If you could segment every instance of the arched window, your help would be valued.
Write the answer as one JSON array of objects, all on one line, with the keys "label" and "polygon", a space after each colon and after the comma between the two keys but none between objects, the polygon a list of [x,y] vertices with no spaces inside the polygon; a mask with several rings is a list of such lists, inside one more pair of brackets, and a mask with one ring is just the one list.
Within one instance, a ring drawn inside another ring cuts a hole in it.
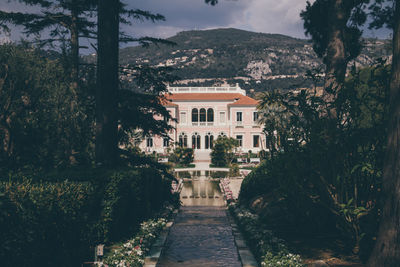
[{"label": "arched window", "polygon": [[197,108],[193,108],[192,111],[192,122],[197,122],[199,121],[198,110]]},{"label": "arched window", "polygon": [[188,139],[187,135],[183,132],[179,135],[179,146],[182,147],[187,147],[188,145],[187,139]]},{"label": "arched window", "polygon": [[213,122],[214,120],[214,112],[212,108],[209,108],[207,111],[207,122]]},{"label": "arched window", "polygon": [[224,132],[220,132],[218,136],[219,137],[226,137],[226,134]]},{"label": "arched window", "polygon": [[202,108],[200,110],[200,122],[206,122],[206,109]]},{"label": "arched window", "polygon": [[213,147],[213,141],[214,137],[213,137],[212,133],[207,133],[205,136],[205,149],[212,149]]},{"label": "arched window", "polygon": [[146,137],[146,145],[148,148],[153,147],[153,138],[151,137]]},{"label": "arched window", "polygon": [[201,141],[200,136],[197,132],[193,134],[192,137],[192,148],[195,149],[200,149],[201,147]]}]

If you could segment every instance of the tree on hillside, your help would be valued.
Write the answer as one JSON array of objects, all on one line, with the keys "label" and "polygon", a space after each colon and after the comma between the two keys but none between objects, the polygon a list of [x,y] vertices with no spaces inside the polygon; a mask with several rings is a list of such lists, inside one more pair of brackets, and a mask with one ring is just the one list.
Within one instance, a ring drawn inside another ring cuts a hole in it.
[{"label": "tree on hillside", "polygon": [[[79,84],[84,82],[80,80],[80,60],[79,51],[81,47],[79,41],[81,37],[86,37],[93,38],[96,23],[90,20],[90,12],[95,8],[96,0],[70,0],[66,1],[62,0],[22,0],[21,3],[40,9],[38,12],[10,12],[0,11],[0,22],[1,28],[5,31],[10,31],[8,25],[11,24],[22,26],[26,35],[39,35],[42,33],[48,34],[49,38],[39,39],[37,38],[33,41],[40,47],[47,45],[54,47],[58,44],[61,46],[63,63],[65,71],[65,75],[69,78],[69,89],[73,96],[68,107],[70,110],[69,114],[71,117],[71,131],[78,131],[80,121],[84,120],[86,116],[82,114],[80,105],[86,100],[81,98],[82,92],[79,87]],[[76,161],[75,156],[77,148],[71,141],[70,151],[71,163]]]},{"label": "tree on hillside", "polygon": [[[400,131],[400,0],[387,1],[389,5],[383,5],[384,1],[376,1],[375,10],[376,18],[374,26],[379,27],[386,23],[389,27],[393,27],[393,51],[392,68],[390,88],[389,123],[387,148],[383,173],[383,195],[385,199],[377,240],[375,247],[368,262],[368,266],[398,266],[400,259],[400,226],[399,222],[400,218],[400,137],[399,133]],[[392,1],[393,5],[390,5]]]},{"label": "tree on hillside", "polygon": [[[318,0],[311,4],[308,0],[305,10],[301,12],[301,16],[304,22],[304,27],[307,35],[312,36],[313,45],[314,49],[318,56],[322,58],[326,68],[325,88],[327,101],[334,102],[343,86],[348,62],[357,57],[361,49],[360,40],[362,32],[358,27],[365,23],[366,15],[364,11],[365,5],[370,0]],[[335,118],[335,109],[333,108],[330,115]]]},{"label": "tree on hillside", "polygon": [[62,43],[67,43],[70,65],[71,85],[71,89],[74,93],[77,90],[79,78],[79,53],[80,45],[79,38],[84,37],[93,38],[95,31],[95,22],[90,20],[90,12],[94,10],[97,0],[70,0],[66,1],[60,0],[22,0],[21,2],[27,5],[40,8],[41,12],[33,13],[11,12],[0,11],[0,20],[3,30],[9,31],[7,24],[21,25],[24,29],[24,33],[28,35],[34,35],[49,31],[49,38],[38,40],[39,45]]}]

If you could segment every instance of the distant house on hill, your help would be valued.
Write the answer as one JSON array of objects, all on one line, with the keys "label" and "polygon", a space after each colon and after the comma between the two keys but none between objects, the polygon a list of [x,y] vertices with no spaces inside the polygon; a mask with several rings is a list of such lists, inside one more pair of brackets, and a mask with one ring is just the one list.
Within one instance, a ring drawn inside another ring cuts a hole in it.
[{"label": "distant house on hill", "polygon": [[262,131],[262,127],[258,124],[258,116],[257,109],[258,101],[245,95],[246,91],[240,88],[238,84],[234,87],[229,86],[213,87],[167,87],[170,94],[166,95],[166,100],[165,106],[177,121],[174,125],[175,129],[169,135],[170,139],[157,136],[147,136],[140,145],[141,150],[148,152],[156,152],[161,153],[171,146],[191,147],[197,150],[208,150],[212,149],[214,140],[221,136],[225,136],[232,137],[238,140],[240,145],[239,151],[246,152],[250,151],[257,152],[265,148],[265,136]]}]

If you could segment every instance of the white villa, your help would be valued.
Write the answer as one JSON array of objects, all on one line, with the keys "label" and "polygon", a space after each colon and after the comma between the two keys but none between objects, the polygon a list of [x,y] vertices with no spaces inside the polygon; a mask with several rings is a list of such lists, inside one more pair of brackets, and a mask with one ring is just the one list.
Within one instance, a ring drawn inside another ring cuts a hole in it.
[{"label": "white villa", "polygon": [[240,146],[238,152],[257,152],[265,148],[265,136],[262,131],[262,127],[257,123],[258,119],[257,106],[259,101],[246,96],[246,91],[241,89],[237,83],[235,87],[228,86],[216,87],[168,87],[169,93],[166,97],[168,101],[165,105],[173,117],[177,119],[177,122],[172,122],[175,129],[169,133],[171,140],[157,136],[147,136],[140,145],[142,151],[164,153],[168,147],[178,145],[184,147],[191,147],[197,150],[211,150],[213,143],[219,136],[226,136],[236,138],[239,142]]}]

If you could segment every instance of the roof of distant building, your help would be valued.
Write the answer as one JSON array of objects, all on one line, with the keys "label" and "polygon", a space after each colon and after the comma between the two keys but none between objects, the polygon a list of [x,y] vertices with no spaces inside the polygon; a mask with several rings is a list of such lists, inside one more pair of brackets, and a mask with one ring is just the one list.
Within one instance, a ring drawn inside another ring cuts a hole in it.
[{"label": "roof of distant building", "polygon": [[254,99],[244,95],[240,93],[178,93],[166,95],[166,98],[170,101],[174,102],[187,101],[231,101],[234,102],[227,105],[231,106],[254,106],[258,105],[258,101]]},{"label": "roof of distant building", "polygon": [[172,103],[172,100],[168,99],[168,97],[166,98],[162,97],[161,96],[160,101],[163,106],[170,107],[178,107],[178,105],[174,103]]}]

